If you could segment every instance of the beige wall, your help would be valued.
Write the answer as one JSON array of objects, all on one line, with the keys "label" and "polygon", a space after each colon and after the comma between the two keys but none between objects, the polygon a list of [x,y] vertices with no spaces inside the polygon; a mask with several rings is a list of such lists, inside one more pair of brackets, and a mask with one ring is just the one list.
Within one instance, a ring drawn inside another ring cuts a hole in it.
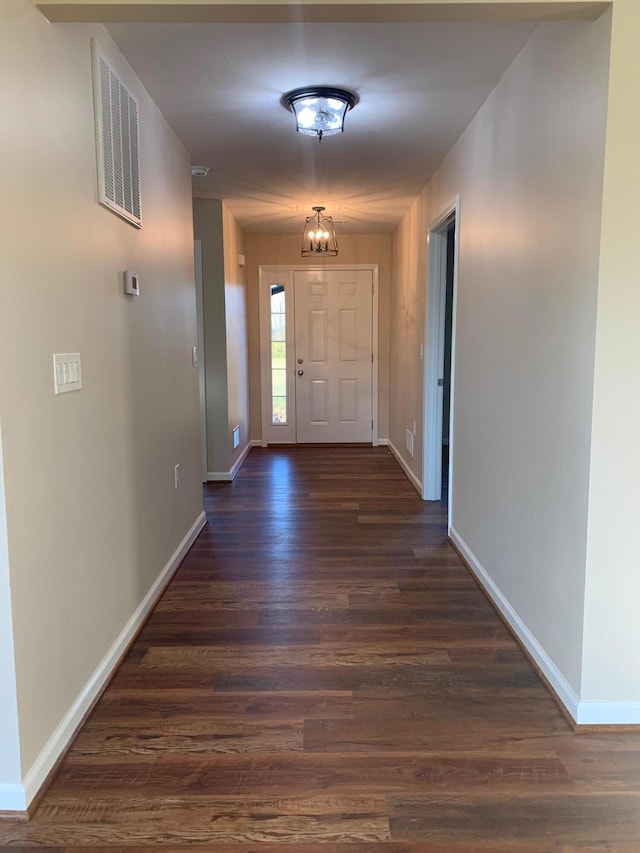
[{"label": "beige wall", "polygon": [[605,125],[609,18],[594,23],[541,24],[428,185],[422,199],[422,216],[413,208],[399,232],[392,346],[392,385],[398,396],[391,409],[405,419],[391,426],[394,438],[404,429],[423,370],[414,349],[422,334],[426,267],[422,252],[428,226],[459,193],[461,197],[459,282],[457,299],[453,441],[454,463],[452,526],[572,690],[579,695],[581,687],[589,453]]},{"label": "beige wall", "polygon": [[[4,0],[0,8],[0,70],[3,123],[0,164],[2,196],[0,319],[0,399],[22,766],[25,775],[201,511],[197,378],[189,355],[196,339],[189,157],[100,26],[53,26],[26,0]],[[126,75],[140,98],[143,228],[139,231],[97,204],[90,43],[94,34]],[[81,352],[84,390],[59,396],[53,395],[52,352]],[[135,268],[142,282],[139,298],[124,296],[121,271]],[[174,464],[182,465],[181,489],[174,489]]]},{"label": "beige wall", "polygon": [[[316,259],[302,258],[300,254],[301,233],[294,235],[246,235],[248,299],[251,438],[255,440],[261,439],[260,335],[259,328],[258,272],[259,265],[301,265],[318,266]],[[336,266],[343,264],[377,264],[379,268],[379,392],[378,419],[379,438],[384,439],[388,437],[389,409],[389,312],[391,261],[391,234],[364,235],[338,233],[340,251],[337,258],[327,259],[324,264]]]}]

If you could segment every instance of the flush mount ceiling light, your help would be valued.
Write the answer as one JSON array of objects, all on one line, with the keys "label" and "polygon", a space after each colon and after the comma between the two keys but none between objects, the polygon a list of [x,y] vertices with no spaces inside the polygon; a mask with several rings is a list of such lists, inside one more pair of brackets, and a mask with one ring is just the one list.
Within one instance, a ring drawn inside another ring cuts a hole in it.
[{"label": "flush mount ceiling light", "polygon": [[297,131],[303,134],[318,137],[319,143],[326,136],[343,132],[345,114],[357,104],[358,98],[355,94],[346,90],[332,87],[306,87],[293,90],[282,96],[281,103],[295,114]]},{"label": "flush mount ceiling light", "polygon": [[316,213],[306,218],[305,226],[303,235],[301,255],[305,257],[316,256],[338,256],[338,247],[333,220],[330,216],[323,215],[324,207],[316,205],[313,209]]},{"label": "flush mount ceiling light", "polygon": [[191,173],[193,177],[207,177],[210,170],[210,167],[199,165],[193,165],[191,168]]}]

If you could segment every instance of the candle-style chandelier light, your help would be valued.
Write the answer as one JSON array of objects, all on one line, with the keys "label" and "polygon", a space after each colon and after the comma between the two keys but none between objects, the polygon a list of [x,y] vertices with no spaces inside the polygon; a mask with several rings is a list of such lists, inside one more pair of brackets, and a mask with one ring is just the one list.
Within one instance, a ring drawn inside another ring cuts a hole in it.
[{"label": "candle-style chandelier light", "polygon": [[314,215],[307,216],[303,235],[301,256],[305,257],[338,256],[338,245],[333,221],[331,217],[323,214],[325,207],[321,206],[313,206]]}]

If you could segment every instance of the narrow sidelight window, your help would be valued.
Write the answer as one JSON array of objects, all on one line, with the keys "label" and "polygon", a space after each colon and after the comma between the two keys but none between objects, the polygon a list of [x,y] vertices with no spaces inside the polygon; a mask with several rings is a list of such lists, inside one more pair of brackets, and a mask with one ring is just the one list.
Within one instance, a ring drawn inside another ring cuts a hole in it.
[{"label": "narrow sidelight window", "polygon": [[271,377],[272,399],[272,424],[287,424],[287,377],[285,289],[283,285],[272,285],[270,289],[271,331]]}]

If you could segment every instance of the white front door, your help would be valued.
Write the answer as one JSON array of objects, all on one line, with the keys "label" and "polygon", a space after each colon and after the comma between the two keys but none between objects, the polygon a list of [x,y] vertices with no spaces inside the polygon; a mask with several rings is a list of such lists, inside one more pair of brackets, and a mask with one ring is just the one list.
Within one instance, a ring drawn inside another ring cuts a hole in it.
[{"label": "white front door", "polygon": [[373,275],[371,270],[327,270],[294,272],[295,303],[295,384],[297,443],[314,443],[371,442],[373,434],[372,417],[372,327]]}]

